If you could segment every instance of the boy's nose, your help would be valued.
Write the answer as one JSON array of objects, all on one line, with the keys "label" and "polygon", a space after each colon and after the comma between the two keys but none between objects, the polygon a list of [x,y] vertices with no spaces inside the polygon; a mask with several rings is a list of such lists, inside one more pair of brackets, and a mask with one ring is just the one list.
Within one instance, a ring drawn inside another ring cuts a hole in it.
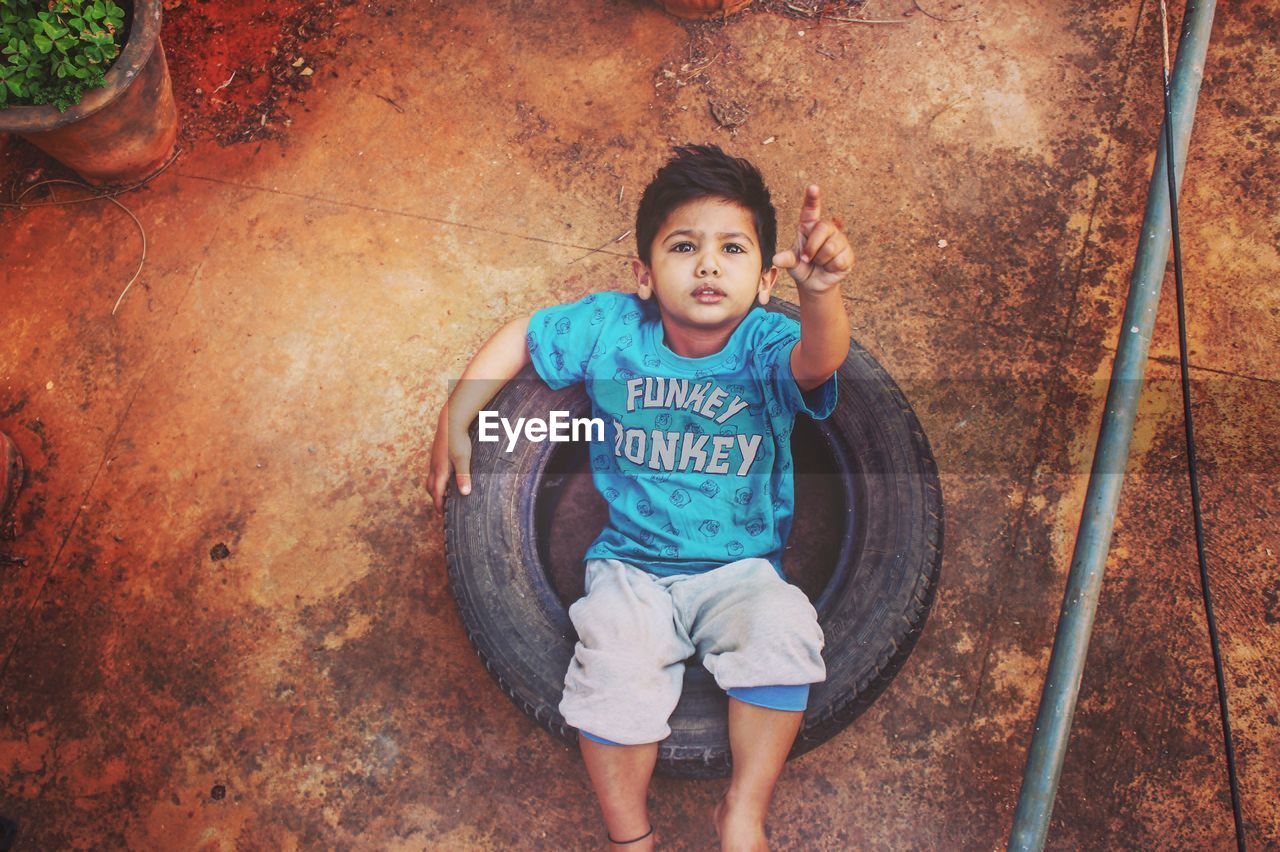
[{"label": "boy's nose", "polygon": [[718,276],[720,271],[713,255],[707,255],[700,258],[696,274],[700,277],[705,277],[708,275],[713,275]]}]

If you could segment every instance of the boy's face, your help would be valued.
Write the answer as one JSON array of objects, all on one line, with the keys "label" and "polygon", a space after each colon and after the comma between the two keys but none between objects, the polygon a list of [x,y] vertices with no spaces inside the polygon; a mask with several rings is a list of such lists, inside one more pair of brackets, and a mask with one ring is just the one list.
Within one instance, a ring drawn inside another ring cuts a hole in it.
[{"label": "boy's face", "polygon": [[638,295],[645,299],[656,296],[667,332],[691,330],[697,332],[732,331],[757,301],[765,305],[779,270],[771,265],[762,273],[761,249],[750,210],[723,199],[711,197],[693,200],[673,210],[659,228],[651,248],[651,266],[646,266],[638,259],[632,264],[638,281]]}]

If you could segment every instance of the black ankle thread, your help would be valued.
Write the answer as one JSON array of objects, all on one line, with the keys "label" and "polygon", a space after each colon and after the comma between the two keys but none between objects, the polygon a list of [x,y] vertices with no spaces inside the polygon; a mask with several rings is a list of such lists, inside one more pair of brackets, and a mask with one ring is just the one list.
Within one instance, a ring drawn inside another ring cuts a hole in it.
[{"label": "black ankle thread", "polygon": [[643,834],[630,840],[620,841],[615,840],[612,836],[607,834],[608,841],[613,844],[618,845],[627,845],[635,843],[645,839],[652,835],[654,832],[654,827],[651,825],[649,829]]}]

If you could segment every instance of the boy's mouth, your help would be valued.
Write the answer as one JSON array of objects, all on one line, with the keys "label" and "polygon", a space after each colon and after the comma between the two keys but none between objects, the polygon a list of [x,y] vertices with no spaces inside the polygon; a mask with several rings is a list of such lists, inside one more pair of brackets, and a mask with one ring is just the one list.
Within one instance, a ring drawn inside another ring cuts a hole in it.
[{"label": "boy's mouth", "polygon": [[724,292],[710,285],[701,285],[691,293],[693,298],[702,303],[716,303],[725,297]]}]

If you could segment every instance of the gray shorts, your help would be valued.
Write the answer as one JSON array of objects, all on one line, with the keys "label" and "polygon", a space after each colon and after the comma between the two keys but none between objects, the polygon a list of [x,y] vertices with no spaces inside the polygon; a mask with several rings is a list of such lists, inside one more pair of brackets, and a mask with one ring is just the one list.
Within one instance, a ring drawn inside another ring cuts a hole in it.
[{"label": "gray shorts", "polygon": [[686,660],[696,653],[721,688],[811,684],[826,679],[821,653],[825,641],[814,609],[803,592],[784,581],[766,559],[742,559],[702,574],[656,577],[634,566],[617,560],[591,559],[586,564],[585,594],[568,611],[579,636],[559,709],[569,725],[623,745],[661,741],[671,733],[667,722],[679,699]]}]

